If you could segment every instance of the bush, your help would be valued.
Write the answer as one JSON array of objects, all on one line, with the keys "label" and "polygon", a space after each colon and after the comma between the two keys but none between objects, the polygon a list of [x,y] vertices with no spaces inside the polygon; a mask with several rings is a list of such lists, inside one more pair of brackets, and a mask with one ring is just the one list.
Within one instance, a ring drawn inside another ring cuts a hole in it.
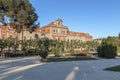
[{"label": "bush", "polygon": [[26,55],[34,55],[34,49],[30,49],[28,50]]},{"label": "bush", "polygon": [[52,51],[52,52],[56,57],[60,57],[60,52],[59,48],[54,48]]},{"label": "bush", "polygon": [[0,55],[0,57],[5,57],[4,53],[1,52]]},{"label": "bush", "polygon": [[74,49],[72,47],[70,50],[71,55],[72,54],[74,54]]},{"label": "bush", "polygon": [[80,54],[71,54],[71,56],[87,56],[87,54],[82,54],[78,53]]},{"label": "bush", "polygon": [[100,45],[97,49],[98,55],[100,57],[111,58],[115,58],[117,55],[117,44],[114,38],[115,37],[109,37],[105,39],[103,39],[101,46]]},{"label": "bush", "polygon": [[48,51],[41,51],[39,55],[40,55],[41,58],[46,59],[48,55]]},{"label": "bush", "polygon": [[5,53],[5,57],[17,57],[24,56],[24,54],[18,53],[13,54],[15,53],[7,53],[9,52]]},{"label": "bush", "polygon": [[105,44],[107,45],[102,45],[98,47],[97,52],[98,50],[98,56],[100,57],[111,58],[115,58],[117,54],[117,47],[111,44]]}]

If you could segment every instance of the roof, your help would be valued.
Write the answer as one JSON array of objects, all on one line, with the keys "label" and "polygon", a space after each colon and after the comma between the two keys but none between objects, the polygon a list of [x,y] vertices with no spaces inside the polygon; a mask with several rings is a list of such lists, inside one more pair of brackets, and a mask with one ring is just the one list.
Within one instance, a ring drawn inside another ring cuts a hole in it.
[{"label": "roof", "polygon": [[51,27],[56,27],[56,24],[53,22],[50,23],[43,27],[48,27],[53,26]]},{"label": "roof", "polygon": [[46,33],[50,33],[50,28],[42,28],[42,30]]},{"label": "roof", "polygon": [[41,32],[41,28],[35,28],[34,31],[37,32]]},{"label": "roof", "polygon": [[58,26],[56,22],[56,21],[60,21],[63,22],[61,21],[63,20],[59,19],[54,22],[52,22],[44,26],[44,28],[47,27],[52,27],[63,28],[68,29],[68,27],[64,25],[62,25]]},{"label": "roof", "polygon": [[0,29],[10,29],[6,26],[0,26]]},{"label": "roof", "polygon": [[11,29],[9,25],[2,25],[1,24],[0,29],[9,30]]},{"label": "roof", "polygon": [[62,20],[62,19],[57,19],[56,21],[64,22]]},{"label": "roof", "polygon": [[68,35],[73,36],[83,36],[88,38],[92,38],[92,36],[88,35],[90,34],[79,32],[74,32],[70,31],[69,30]]}]

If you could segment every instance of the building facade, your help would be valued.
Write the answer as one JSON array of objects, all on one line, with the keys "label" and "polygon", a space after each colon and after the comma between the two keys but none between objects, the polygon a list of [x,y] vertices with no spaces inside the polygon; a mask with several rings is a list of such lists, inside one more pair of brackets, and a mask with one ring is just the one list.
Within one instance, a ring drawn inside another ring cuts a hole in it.
[{"label": "building facade", "polygon": [[75,40],[79,40],[83,42],[90,41],[92,40],[92,36],[86,33],[78,32],[69,31],[68,27],[62,24],[62,20],[60,19],[59,19],[54,22],[50,22],[52,23],[45,25],[47,26],[42,27],[42,29],[45,33],[46,37],[47,37],[54,40],[54,39],[57,40],[67,40],[65,41],[70,40],[68,41]]},{"label": "building facade", "polygon": [[62,40],[66,41],[70,40],[68,41],[74,40],[78,40],[83,42],[92,41],[92,36],[86,33],[78,32],[69,31],[68,27],[62,24],[63,21],[60,19],[55,20],[57,21],[52,22],[41,28],[38,28],[34,29],[34,30],[31,34],[28,29],[24,27],[21,33],[17,33],[14,29],[10,28],[9,25],[4,26],[0,26],[0,38],[7,38],[11,36],[14,38],[15,38],[15,35],[18,35],[18,39],[20,40],[24,39],[28,40],[31,39],[35,39],[35,35],[39,35],[38,36],[40,39],[43,35],[44,36],[50,39],[55,40]]},{"label": "building facade", "polygon": [[45,36],[49,38],[49,39],[56,40],[66,40],[68,33],[68,27],[63,25],[62,26],[62,21],[63,20],[60,19],[56,20],[56,21],[49,24],[43,27],[42,26],[42,30],[45,32]]},{"label": "building facade", "polygon": [[11,26],[7,25],[2,26],[4,25],[0,26],[0,39],[4,39],[3,38],[5,39],[9,37],[15,38],[17,33],[14,29],[13,29],[9,27]]}]

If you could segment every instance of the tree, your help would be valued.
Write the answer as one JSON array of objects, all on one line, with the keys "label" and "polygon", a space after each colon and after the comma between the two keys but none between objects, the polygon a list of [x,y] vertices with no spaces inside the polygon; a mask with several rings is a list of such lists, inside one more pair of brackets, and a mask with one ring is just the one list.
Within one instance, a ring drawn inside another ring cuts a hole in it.
[{"label": "tree", "polygon": [[88,47],[87,46],[88,51],[92,52],[97,50],[97,47],[101,44],[99,42],[93,41],[89,41],[85,43]]},{"label": "tree", "polygon": [[30,32],[34,30],[32,29],[39,25],[39,24],[34,23],[36,22],[38,17],[36,13],[35,12],[35,8],[33,8],[32,4],[28,1],[30,0],[0,0],[0,22],[2,22],[4,24],[8,24],[8,23],[7,21],[6,23],[4,18],[6,15],[8,19],[9,17],[9,23],[10,27],[14,28],[18,34],[19,33],[22,32],[22,47],[23,45],[23,28],[24,26],[28,28],[29,28]]},{"label": "tree", "polygon": [[[25,27],[29,28],[29,31],[32,32],[36,26],[40,25],[35,23],[37,22],[36,21],[38,17],[36,13],[35,14],[35,10],[32,6],[30,2],[29,4],[29,0],[0,0],[0,22],[4,23],[2,24],[6,24],[10,25],[10,27],[14,28],[18,34],[19,33],[22,32],[22,42],[21,44],[25,47],[22,47],[22,49],[26,49],[27,42],[25,41],[27,40],[23,40],[23,27]],[[9,18],[9,22],[6,22],[4,18],[6,16],[8,20]],[[16,39],[14,42],[15,42],[14,45],[17,46],[17,36]]]},{"label": "tree", "polygon": [[6,23],[4,17],[6,14],[7,10],[5,4],[8,2],[4,1],[3,3],[3,0],[0,0],[0,21],[3,25],[4,24]]},{"label": "tree", "polygon": [[100,57],[111,58],[115,58],[117,54],[117,44],[114,38],[113,37],[109,37],[103,40],[101,45],[97,48],[99,58]]},{"label": "tree", "polygon": [[1,52],[0,50],[0,54],[3,58],[3,51],[4,49],[7,45],[6,41],[3,37],[3,39],[0,39],[0,46]]},{"label": "tree", "polygon": [[7,38],[6,41],[8,49],[8,53],[10,53],[11,49],[14,45],[14,38],[12,38],[11,36]]},{"label": "tree", "polygon": [[[28,1],[30,0],[2,0],[0,1],[1,7],[0,5],[1,10],[0,8],[1,14],[0,16],[3,17],[6,15],[12,22],[10,23],[13,23],[19,26],[20,28],[20,26],[24,26],[31,27],[33,25],[35,25],[35,21],[36,21],[38,17],[36,13],[35,12],[35,8],[33,8],[32,4]],[[17,27],[12,26],[15,28]]]},{"label": "tree", "polygon": [[118,35],[119,41],[120,39],[120,32]]},{"label": "tree", "polygon": [[49,39],[45,37],[43,38],[41,38],[38,43],[40,52],[39,55],[44,59],[46,59],[48,55],[50,43],[49,44]]}]

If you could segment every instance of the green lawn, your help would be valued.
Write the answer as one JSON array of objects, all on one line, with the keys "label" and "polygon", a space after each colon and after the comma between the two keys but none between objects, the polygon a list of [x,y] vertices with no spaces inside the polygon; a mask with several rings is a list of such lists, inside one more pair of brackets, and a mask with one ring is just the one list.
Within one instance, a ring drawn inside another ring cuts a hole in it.
[{"label": "green lawn", "polygon": [[90,57],[84,56],[86,57],[80,56],[82,57],[78,56],[80,57],[55,57],[47,58],[47,60],[41,60],[44,62],[55,62],[68,61],[74,61],[87,60],[98,60],[95,58]]},{"label": "green lawn", "polygon": [[106,70],[113,71],[120,72],[120,65],[112,67],[111,67],[104,69]]}]

